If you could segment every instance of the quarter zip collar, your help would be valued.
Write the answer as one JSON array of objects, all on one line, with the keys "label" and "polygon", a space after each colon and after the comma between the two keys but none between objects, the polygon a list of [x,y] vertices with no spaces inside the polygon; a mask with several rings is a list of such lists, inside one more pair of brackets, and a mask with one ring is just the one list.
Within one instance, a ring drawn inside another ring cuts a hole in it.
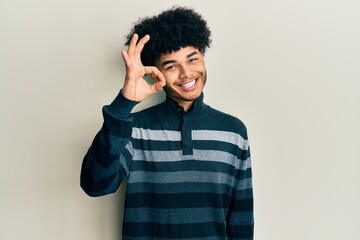
[{"label": "quarter zip collar", "polygon": [[210,107],[203,102],[204,94],[202,93],[194,102],[190,109],[186,113],[183,107],[179,105],[179,103],[170,97],[166,96],[166,100],[162,103],[161,112],[162,117],[165,117],[169,119],[169,121],[177,122],[181,128],[179,130],[181,134],[182,154],[185,155],[193,155],[193,150],[192,131],[194,122],[198,120],[202,119],[206,117],[209,111]]},{"label": "quarter zip collar", "polygon": [[166,95],[166,100],[162,103],[164,106],[162,113],[165,117],[178,119],[180,117],[187,116],[192,118],[190,119],[199,119],[204,118],[207,114],[209,106],[203,102],[204,96],[203,92],[201,95],[195,100],[193,104],[187,112],[185,112],[183,107],[175,100],[167,96]]}]

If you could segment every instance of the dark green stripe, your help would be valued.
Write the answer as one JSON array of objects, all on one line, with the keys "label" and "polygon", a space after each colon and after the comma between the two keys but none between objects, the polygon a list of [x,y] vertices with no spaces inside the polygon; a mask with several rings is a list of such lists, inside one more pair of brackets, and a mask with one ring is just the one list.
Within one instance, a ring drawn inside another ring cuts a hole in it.
[{"label": "dark green stripe", "polygon": [[237,225],[228,225],[228,227],[229,237],[232,239],[242,239],[246,240],[250,239],[252,240],[254,235],[254,226],[252,225],[245,226]]},{"label": "dark green stripe", "polygon": [[187,161],[167,162],[160,162],[138,161],[133,161],[132,166],[132,171],[144,171],[157,173],[162,172],[167,172],[190,171],[197,171],[201,172],[204,171],[208,172],[225,173],[235,177],[236,179],[241,180],[252,176],[251,167],[244,171],[236,169],[231,165],[225,163],[219,162],[215,162],[195,160],[185,160]]},{"label": "dark green stripe", "polygon": [[203,207],[224,208],[228,207],[230,203],[231,198],[229,196],[225,195],[209,193],[190,193],[168,194],[139,193],[135,193],[133,194],[127,194],[126,202],[125,204],[126,208],[146,207],[161,208],[190,208]]},{"label": "dark green stripe", "polygon": [[227,235],[224,223],[215,223],[211,222],[207,223],[191,224],[161,224],[148,222],[136,223],[128,222],[124,222],[123,231],[124,237],[148,237],[150,240],[154,237],[160,237],[177,239],[182,238],[199,238],[211,236],[216,236],[223,237]]},{"label": "dark green stripe", "polygon": [[156,194],[168,194],[185,193],[183,192],[192,193],[211,193],[223,195],[227,195],[230,197],[233,192],[234,194],[234,198],[238,199],[251,198],[253,197],[252,189],[247,189],[234,192],[232,188],[228,185],[224,184],[202,183],[201,184],[197,183],[179,183],[169,184],[147,183],[135,183],[127,185],[127,194],[149,192]]}]

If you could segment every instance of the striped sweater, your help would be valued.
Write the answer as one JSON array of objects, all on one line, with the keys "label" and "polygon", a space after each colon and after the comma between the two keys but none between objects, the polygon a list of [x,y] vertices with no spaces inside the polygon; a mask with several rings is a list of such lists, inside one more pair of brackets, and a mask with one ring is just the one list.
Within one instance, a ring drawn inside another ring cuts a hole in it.
[{"label": "striped sweater", "polygon": [[203,103],[203,94],[196,100],[192,108],[187,113],[173,100],[167,97],[164,102],[152,107],[136,113],[129,113],[137,103],[126,99],[120,93],[111,104],[103,107],[104,123],[84,158],[81,173],[81,187],[89,196],[99,196],[115,192],[123,181],[127,180],[123,226],[123,239],[202,239],[206,240],[225,239],[253,239],[253,199],[251,162],[246,127],[239,119],[216,110]]}]

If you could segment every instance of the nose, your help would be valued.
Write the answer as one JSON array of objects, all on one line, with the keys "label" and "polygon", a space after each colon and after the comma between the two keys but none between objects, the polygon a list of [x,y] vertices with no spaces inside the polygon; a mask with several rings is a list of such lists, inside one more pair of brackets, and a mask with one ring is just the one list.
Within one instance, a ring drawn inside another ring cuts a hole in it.
[{"label": "nose", "polygon": [[180,79],[187,78],[191,76],[191,71],[190,67],[185,64],[183,65],[181,65],[180,68],[180,73],[179,77]]}]

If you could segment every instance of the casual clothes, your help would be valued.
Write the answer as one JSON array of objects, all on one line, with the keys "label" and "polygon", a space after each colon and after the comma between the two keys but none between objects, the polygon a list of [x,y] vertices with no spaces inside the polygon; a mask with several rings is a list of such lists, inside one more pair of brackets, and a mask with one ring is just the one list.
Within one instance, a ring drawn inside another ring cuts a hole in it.
[{"label": "casual clothes", "polygon": [[136,113],[129,113],[138,102],[130,101],[119,94],[111,104],[103,107],[104,124],[96,136],[84,159],[81,172],[81,186],[89,196],[99,196],[115,192],[122,181],[127,180],[127,185],[123,224],[123,239],[253,239],[253,197],[250,152],[246,128],[239,119],[216,110],[203,103],[203,94],[197,99],[190,110],[185,112],[177,102],[168,97],[164,102],[152,107]]}]

